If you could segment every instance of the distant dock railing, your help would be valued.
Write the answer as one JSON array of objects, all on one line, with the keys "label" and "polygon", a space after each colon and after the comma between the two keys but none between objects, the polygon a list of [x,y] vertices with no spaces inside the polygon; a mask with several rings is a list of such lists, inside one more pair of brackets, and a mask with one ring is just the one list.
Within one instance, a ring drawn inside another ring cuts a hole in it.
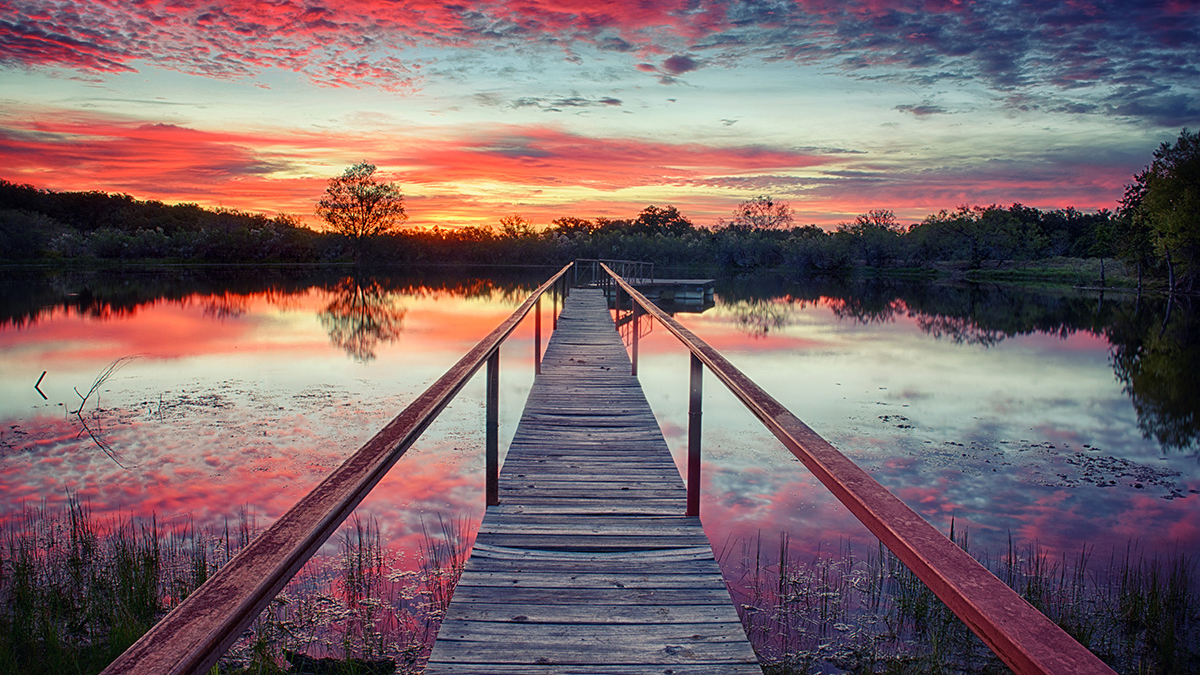
[{"label": "distant dock railing", "polygon": [[570,292],[565,278],[572,265],[568,264],[542,284],[505,320],[346,461],[162,619],[103,671],[103,675],[206,674],[273,598],[324,543],[486,362],[486,499],[489,506],[498,502],[498,400],[499,347],[532,310],[535,318],[534,367],[540,366],[541,336],[541,297],[552,290],[557,324],[557,301]]},{"label": "distant dock railing", "polygon": [[623,307],[622,293],[628,298],[633,316],[631,362],[633,375],[637,375],[639,319],[643,313],[656,319],[690,351],[690,376],[687,475],[687,515],[699,515],[703,367],[707,367],[810,471],[936,595],[1018,675],[1114,675],[1114,671],[854,463],[730,363],[725,357],[644,297],[614,269],[601,263],[605,272],[618,287],[617,310]]},{"label": "distant dock railing", "polygon": [[574,266],[574,273],[573,286],[578,287],[584,287],[607,284],[609,278],[604,268],[614,270],[616,274],[634,283],[654,282],[655,276],[654,263],[642,261],[603,259],[576,259]]}]

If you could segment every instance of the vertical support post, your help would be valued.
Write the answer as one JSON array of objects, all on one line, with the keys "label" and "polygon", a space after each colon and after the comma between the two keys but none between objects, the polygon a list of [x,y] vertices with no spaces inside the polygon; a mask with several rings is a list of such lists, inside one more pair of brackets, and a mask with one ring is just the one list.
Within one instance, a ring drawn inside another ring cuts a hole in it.
[{"label": "vertical support post", "polygon": [[688,433],[687,486],[687,506],[685,516],[699,516],[700,488],[702,399],[703,364],[695,354],[690,354],[690,382]]},{"label": "vertical support post", "polygon": [[557,281],[552,287],[552,331],[557,330],[559,301],[559,284]]},{"label": "vertical support post", "polygon": [[541,322],[541,297],[540,295],[535,303],[534,315],[535,330],[534,351],[534,358],[535,374],[541,374]]},{"label": "vertical support post", "polygon": [[638,374],[639,329],[639,318],[641,314],[641,307],[631,297],[631,301],[633,314],[632,327],[631,374],[635,378]]},{"label": "vertical support post", "polygon": [[499,505],[498,492],[498,476],[499,472],[498,443],[499,348],[498,346],[487,359],[486,369],[485,459],[486,469],[486,506]]}]

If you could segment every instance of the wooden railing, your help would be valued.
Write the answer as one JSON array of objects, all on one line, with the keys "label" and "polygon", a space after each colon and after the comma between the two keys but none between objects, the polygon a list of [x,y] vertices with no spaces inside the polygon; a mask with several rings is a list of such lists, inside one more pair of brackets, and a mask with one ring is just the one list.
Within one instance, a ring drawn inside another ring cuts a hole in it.
[{"label": "wooden railing", "polygon": [[565,275],[572,268],[570,263],[535,290],[521,306],[346,461],[161,620],[102,672],[109,675],[205,674],[312,555],[325,542],[486,361],[487,365],[486,456],[487,474],[486,503],[496,504],[498,467],[498,393],[499,347],[531,310],[535,311],[535,368],[540,361],[541,295],[555,288],[554,301],[569,292]]},{"label": "wooden railing", "polygon": [[624,278],[634,280],[638,282],[651,282],[655,280],[654,263],[645,261],[641,261],[606,259],[576,259],[575,263],[573,284],[577,287],[589,286],[599,284],[607,284],[610,280],[603,268],[606,267]]},{"label": "wooden railing", "polygon": [[[603,268],[630,300],[635,323],[643,313],[653,316],[691,352],[687,478],[689,515],[699,514],[700,468],[700,407],[703,367],[707,368],[872,532],[1018,675],[1057,675],[1098,674],[1114,675],[1107,665],[1040,612],[769,395],[710,346],[649,301],[609,267]],[[637,371],[637,329],[635,324],[631,358],[634,375]],[[624,303],[618,291],[617,308]]]}]

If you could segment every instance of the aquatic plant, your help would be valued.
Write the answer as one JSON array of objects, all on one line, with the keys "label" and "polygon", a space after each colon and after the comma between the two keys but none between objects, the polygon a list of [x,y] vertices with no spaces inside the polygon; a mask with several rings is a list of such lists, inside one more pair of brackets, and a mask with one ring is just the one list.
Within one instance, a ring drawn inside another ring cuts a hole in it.
[{"label": "aquatic plant", "polygon": [[[246,545],[257,532],[254,513],[244,508],[219,531],[204,531],[187,522],[168,527],[153,517],[144,521],[126,518],[97,519],[85,504],[71,498],[66,508],[29,507],[0,521],[0,674],[97,673]],[[415,567],[383,545],[377,522],[356,516],[338,535],[338,555],[314,557],[270,604],[216,666],[218,673],[287,673],[288,664],[320,664],[323,672],[368,673],[420,673],[469,550],[462,524],[439,521],[441,530],[429,532],[422,523],[423,542]]]},{"label": "aquatic plant", "polygon": [[[820,552],[803,561],[784,534],[777,549],[765,550],[762,539],[733,543],[719,555],[746,631],[766,672],[775,675],[826,672],[879,673],[980,673],[1009,672],[1005,666],[899,559],[880,545],[866,556],[858,555],[847,542],[838,552]],[[1131,543],[1120,556],[1115,550],[1103,566],[1096,563],[1092,546],[1073,556],[1052,556],[1035,544],[1020,549],[1013,542],[997,561],[976,551],[971,553],[1019,594],[1120,673],[1194,674],[1200,659],[1200,604],[1196,560],[1189,555],[1145,556]],[[967,534],[952,530],[951,537],[969,553]]]}]

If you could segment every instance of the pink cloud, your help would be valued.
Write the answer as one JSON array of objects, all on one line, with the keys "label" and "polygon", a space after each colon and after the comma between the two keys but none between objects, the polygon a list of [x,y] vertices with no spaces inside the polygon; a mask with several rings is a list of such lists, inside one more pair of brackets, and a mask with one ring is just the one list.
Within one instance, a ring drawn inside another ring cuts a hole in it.
[{"label": "pink cloud", "polygon": [[248,77],[270,68],[300,72],[318,84],[338,86],[375,86],[387,89],[408,89],[418,84],[421,62],[400,55],[413,45],[468,46],[484,41],[514,43],[567,37],[595,42],[611,36],[639,39],[642,47],[655,52],[655,40],[645,33],[660,29],[695,40],[724,24],[722,4],[682,0],[630,3],[617,0],[532,0],[451,5],[425,0],[398,2],[355,0],[339,3],[336,8],[316,6],[297,0],[176,3],[164,0],[131,3],[113,0],[29,2],[5,2],[10,21],[0,26],[0,40],[7,62],[28,66],[52,66],[103,72],[136,71],[141,62],[151,62],[169,69],[221,78]]},{"label": "pink cloud", "polygon": [[773,169],[808,167],[826,163],[828,158],[806,152],[759,146],[720,147],[694,143],[669,143],[635,139],[585,137],[551,127],[506,127],[418,148],[405,158],[423,167],[407,174],[408,179],[420,183],[486,179],[535,186],[570,185],[608,190],[650,185],[679,184],[717,172],[749,172]]},{"label": "pink cloud", "polygon": [[[384,179],[397,180],[408,195],[413,226],[447,222],[445,216],[458,214],[463,223],[494,222],[500,213],[518,211],[543,218],[542,223],[570,214],[632,217],[647,203],[600,199],[568,207],[544,205],[539,189],[584,187],[599,191],[702,185],[709,176],[794,169],[826,164],[833,157],[802,150],[761,146],[721,146],[615,137],[589,137],[550,126],[504,126],[460,131],[400,129],[385,133],[389,142],[381,143],[379,135],[344,133],[331,151],[328,136],[299,131],[245,132],[208,131],[132,118],[58,110],[11,110],[0,130],[0,165],[7,167],[7,180],[51,189],[126,192],[138,198],[291,213],[313,220],[312,208],[325,187],[327,176],[278,177],[279,172],[319,157],[336,166],[347,158],[369,157],[383,168]],[[508,185],[504,195],[474,198],[463,196],[460,183],[481,180]],[[387,173],[387,166],[418,167],[411,170]],[[720,204],[719,215],[726,215],[734,204]]]}]

